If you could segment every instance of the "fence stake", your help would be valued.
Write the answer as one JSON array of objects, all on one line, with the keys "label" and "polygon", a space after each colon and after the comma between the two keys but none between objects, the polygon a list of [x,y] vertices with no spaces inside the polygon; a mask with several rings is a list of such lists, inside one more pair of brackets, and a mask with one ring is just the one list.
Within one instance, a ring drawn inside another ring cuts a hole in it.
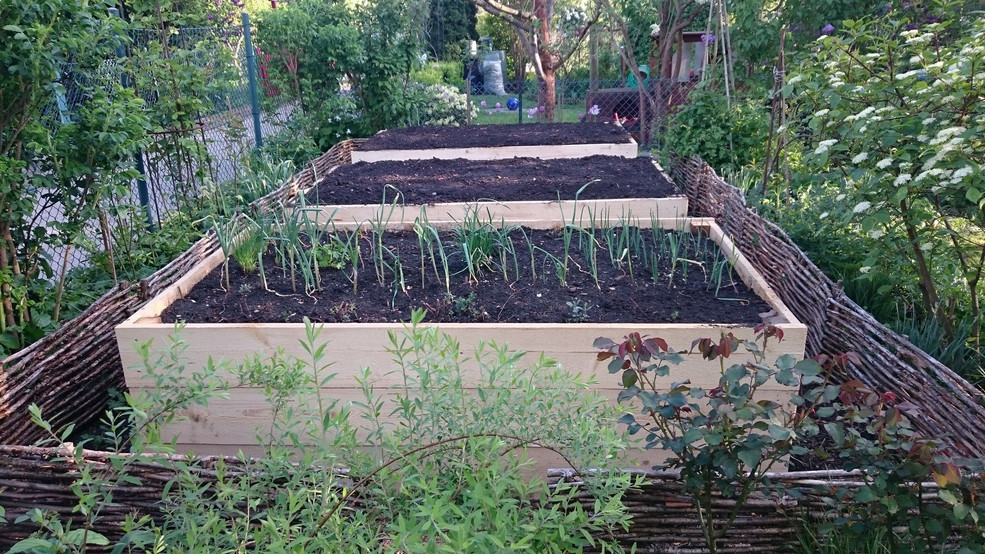
[{"label": "fence stake", "polygon": [[523,113],[523,95],[526,81],[521,79],[518,89],[518,124],[523,124],[523,119],[522,115]]},{"label": "fence stake", "polygon": [[262,132],[260,120],[260,114],[258,88],[256,72],[256,60],[255,51],[252,43],[250,22],[248,13],[244,11],[242,17],[247,69],[250,93],[250,98],[254,130],[255,140],[257,149],[262,148],[263,144]]},{"label": "fence stake", "polygon": [[[144,163],[144,154],[142,149],[138,147],[134,153],[135,164],[138,174],[136,181],[139,202],[145,214],[146,226],[148,231],[153,231],[154,227],[154,223],[153,216],[150,204],[149,193],[146,178],[146,169]],[[130,88],[132,85],[130,81],[129,74],[125,71],[121,71],[121,85],[125,88]],[[122,61],[126,56],[126,47],[121,44],[116,47],[116,55]],[[121,17],[118,8],[109,8],[108,12],[114,17]]]}]

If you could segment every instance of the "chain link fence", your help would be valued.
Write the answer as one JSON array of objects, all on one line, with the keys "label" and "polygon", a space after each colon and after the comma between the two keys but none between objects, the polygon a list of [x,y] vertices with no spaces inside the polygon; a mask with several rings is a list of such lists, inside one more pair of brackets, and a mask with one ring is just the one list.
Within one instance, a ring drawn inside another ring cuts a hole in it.
[{"label": "chain link fence", "polygon": [[[677,108],[685,103],[690,92],[700,80],[648,79],[641,88],[632,78],[626,79],[556,79],[555,86],[554,122],[575,123],[585,121],[620,122],[645,149],[658,147],[669,118]],[[476,114],[473,123],[535,123],[545,120],[545,110],[539,101],[539,83],[532,81],[508,81],[503,83],[504,94],[496,95],[482,83],[473,80],[469,92]]]},{"label": "chain link fence", "polygon": [[[113,237],[107,235],[107,225],[111,234],[124,227],[136,229],[165,223],[174,211],[184,208],[202,192],[240,178],[251,153],[262,144],[263,138],[280,132],[295,108],[294,102],[276,97],[276,91],[264,86],[256,56],[248,56],[249,21],[245,18],[243,25],[174,29],[167,31],[137,29],[129,32],[129,43],[118,59],[105,59],[97,68],[86,73],[73,64],[63,66],[53,99],[41,111],[46,126],[53,131],[76,120],[97,89],[113,92],[116,83],[132,89],[143,101],[153,127],[145,147],[134,154],[133,167],[138,174],[127,195],[104,200],[101,209],[114,215],[105,222],[90,221],[84,223],[85,236],[63,236],[59,229],[71,218],[59,201],[58,190],[34,190],[38,203],[30,226],[39,227],[50,237],[45,254],[54,276],[91,264],[93,255],[105,251]],[[249,65],[255,64],[252,81]]]}]

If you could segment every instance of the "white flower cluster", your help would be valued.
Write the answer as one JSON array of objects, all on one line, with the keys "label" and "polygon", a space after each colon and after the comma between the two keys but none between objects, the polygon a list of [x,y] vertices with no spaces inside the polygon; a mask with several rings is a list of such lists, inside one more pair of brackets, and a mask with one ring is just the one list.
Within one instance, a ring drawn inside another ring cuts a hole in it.
[{"label": "white flower cluster", "polygon": [[825,154],[829,149],[829,148],[839,141],[836,139],[829,139],[819,142],[818,146],[814,152],[815,155]]},{"label": "white flower cluster", "polygon": [[931,140],[929,144],[933,146],[939,145],[948,142],[953,142],[954,138],[960,138],[956,136],[964,133],[967,129],[962,126],[956,126],[952,127],[946,128],[938,132],[934,139]]},{"label": "white flower cluster", "polygon": [[914,76],[920,75],[925,73],[923,69],[914,69],[904,73],[896,74],[895,77],[896,80],[904,80]]},{"label": "white flower cluster", "polygon": [[929,178],[936,178],[938,181],[952,177],[952,171],[938,168],[934,168],[921,172],[913,181],[917,183]]},{"label": "white flower cluster", "polygon": [[867,107],[857,114],[850,115],[845,117],[844,121],[848,122],[866,118],[875,111],[875,108],[871,106]]},{"label": "white flower cluster", "polygon": [[576,26],[584,24],[588,21],[588,16],[586,12],[575,8],[567,8],[561,16],[561,21],[567,26]]},{"label": "white flower cluster", "polygon": [[954,171],[952,175],[952,180],[960,180],[972,174],[973,170],[971,166],[966,166]]},{"label": "white flower cluster", "polygon": [[435,125],[458,126],[466,122],[468,105],[465,94],[450,86],[441,84],[428,85],[423,90],[423,103],[419,116],[419,125]]}]

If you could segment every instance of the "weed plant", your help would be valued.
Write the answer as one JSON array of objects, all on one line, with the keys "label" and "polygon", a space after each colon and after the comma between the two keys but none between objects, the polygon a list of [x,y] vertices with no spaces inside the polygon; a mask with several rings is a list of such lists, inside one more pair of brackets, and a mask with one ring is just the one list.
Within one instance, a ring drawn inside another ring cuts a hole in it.
[{"label": "weed plant", "polygon": [[[621,552],[613,535],[629,524],[622,498],[635,479],[610,467],[625,444],[614,423],[619,412],[600,395],[584,392],[590,383],[544,357],[529,363],[523,353],[510,352],[505,345],[479,344],[471,356],[461,356],[461,345],[435,328],[420,326],[424,312],[416,312],[405,331],[389,335],[399,386],[381,387],[374,383],[379,374],[366,367],[354,380],[363,398],[345,404],[324,393],[341,379],[327,362],[320,329],[307,321],[301,359],[286,355],[283,350],[252,356],[233,368],[189,368],[183,360],[180,326],[162,353],[147,343],[140,346],[145,371],[156,387],[127,399],[128,405],[108,414],[110,441],[118,447],[107,465],[87,464],[82,444],[65,451],[81,470],[72,490],[78,495],[77,512],[85,515],[72,521],[38,507],[23,518],[39,525],[38,533],[14,546],[13,552],[48,550],[82,552],[97,546],[116,551],[169,551],[356,552],[383,551],[426,552],[493,552],[509,547],[560,553],[594,549]],[[219,459],[211,467],[194,458],[173,458],[165,433],[184,408],[225,396],[230,388],[247,386],[261,390],[270,422],[255,432],[265,454],[262,458]],[[130,468],[136,462],[157,464],[175,476],[162,490],[160,518],[134,513],[127,517],[118,538],[98,533],[116,486],[141,484]],[[534,473],[525,451],[534,448],[551,450],[585,476],[584,486],[551,485]],[[35,421],[50,433],[48,444],[63,444],[71,429],[52,430],[35,407]]]}]

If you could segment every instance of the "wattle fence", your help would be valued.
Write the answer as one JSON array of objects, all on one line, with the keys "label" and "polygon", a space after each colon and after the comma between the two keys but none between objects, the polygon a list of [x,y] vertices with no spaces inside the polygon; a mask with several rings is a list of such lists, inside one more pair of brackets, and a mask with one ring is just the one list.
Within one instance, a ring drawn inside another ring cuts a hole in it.
[{"label": "wattle fence", "polygon": [[[878,322],[849,299],[836,283],[827,278],[781,230],[747,208],[740,192],[717,177],[708,165],[699,160],[675,159],[669,172],[690,199],[692,215],[716,218],[800,320],[809,326],[807,355],[854,352],[860,360],[848,366],[842,378],[856,378],[878,390],[891,391],[920,408],[920,416],[911,419],[919,432],[949,442],[955,454],[985,458],[985,394]],[[125,385],[113,328],[219,246],[211,234],[166,267],[141,282],[120,285],[58,331],[6,360],[0,378],[0,500],[9,522],[34,507],[44,507],[70,518],[77,499],[70,487],[81,471],[60,449],[29,446],[44,436],[31,422],[26,406],[37,403],[55,426],[96,421],[105,405],[110,388],[123,389]],[[740,514],[718,552],[773,552],[791,544],[802,525],[805,514],[820,512],[831,487],[858,487],[862,482],[853,474],[839,470],[775,474],[774,480],[802,491],[804,500],[753,499]],[[637,543],[643,552],[704,552],[697,516],[674,473],[647,473],[649,484],[626,498],[635,522],[620,540]],[[121,536],[120,521],[131,512],[160,515],[159,501],[174,472],[167,464],[141,463],[131,465],[139,483],[119,485],[113,492],[113,505],[105,507],[97,530],[111,538]],[[348,162],[356,141],[345,141],[314,161],[277,191],[258,201],[260,209],[292,198],[335,165]],[[9,524],[0,528],[0,548],[10,545],[33,530],[30,524]],[[85,451],[86,462],[111,471],[107,452]],[[560,470],[550,478],[577,482],[578,476]],[[203,472],[217,459],[204,459]]]}]

